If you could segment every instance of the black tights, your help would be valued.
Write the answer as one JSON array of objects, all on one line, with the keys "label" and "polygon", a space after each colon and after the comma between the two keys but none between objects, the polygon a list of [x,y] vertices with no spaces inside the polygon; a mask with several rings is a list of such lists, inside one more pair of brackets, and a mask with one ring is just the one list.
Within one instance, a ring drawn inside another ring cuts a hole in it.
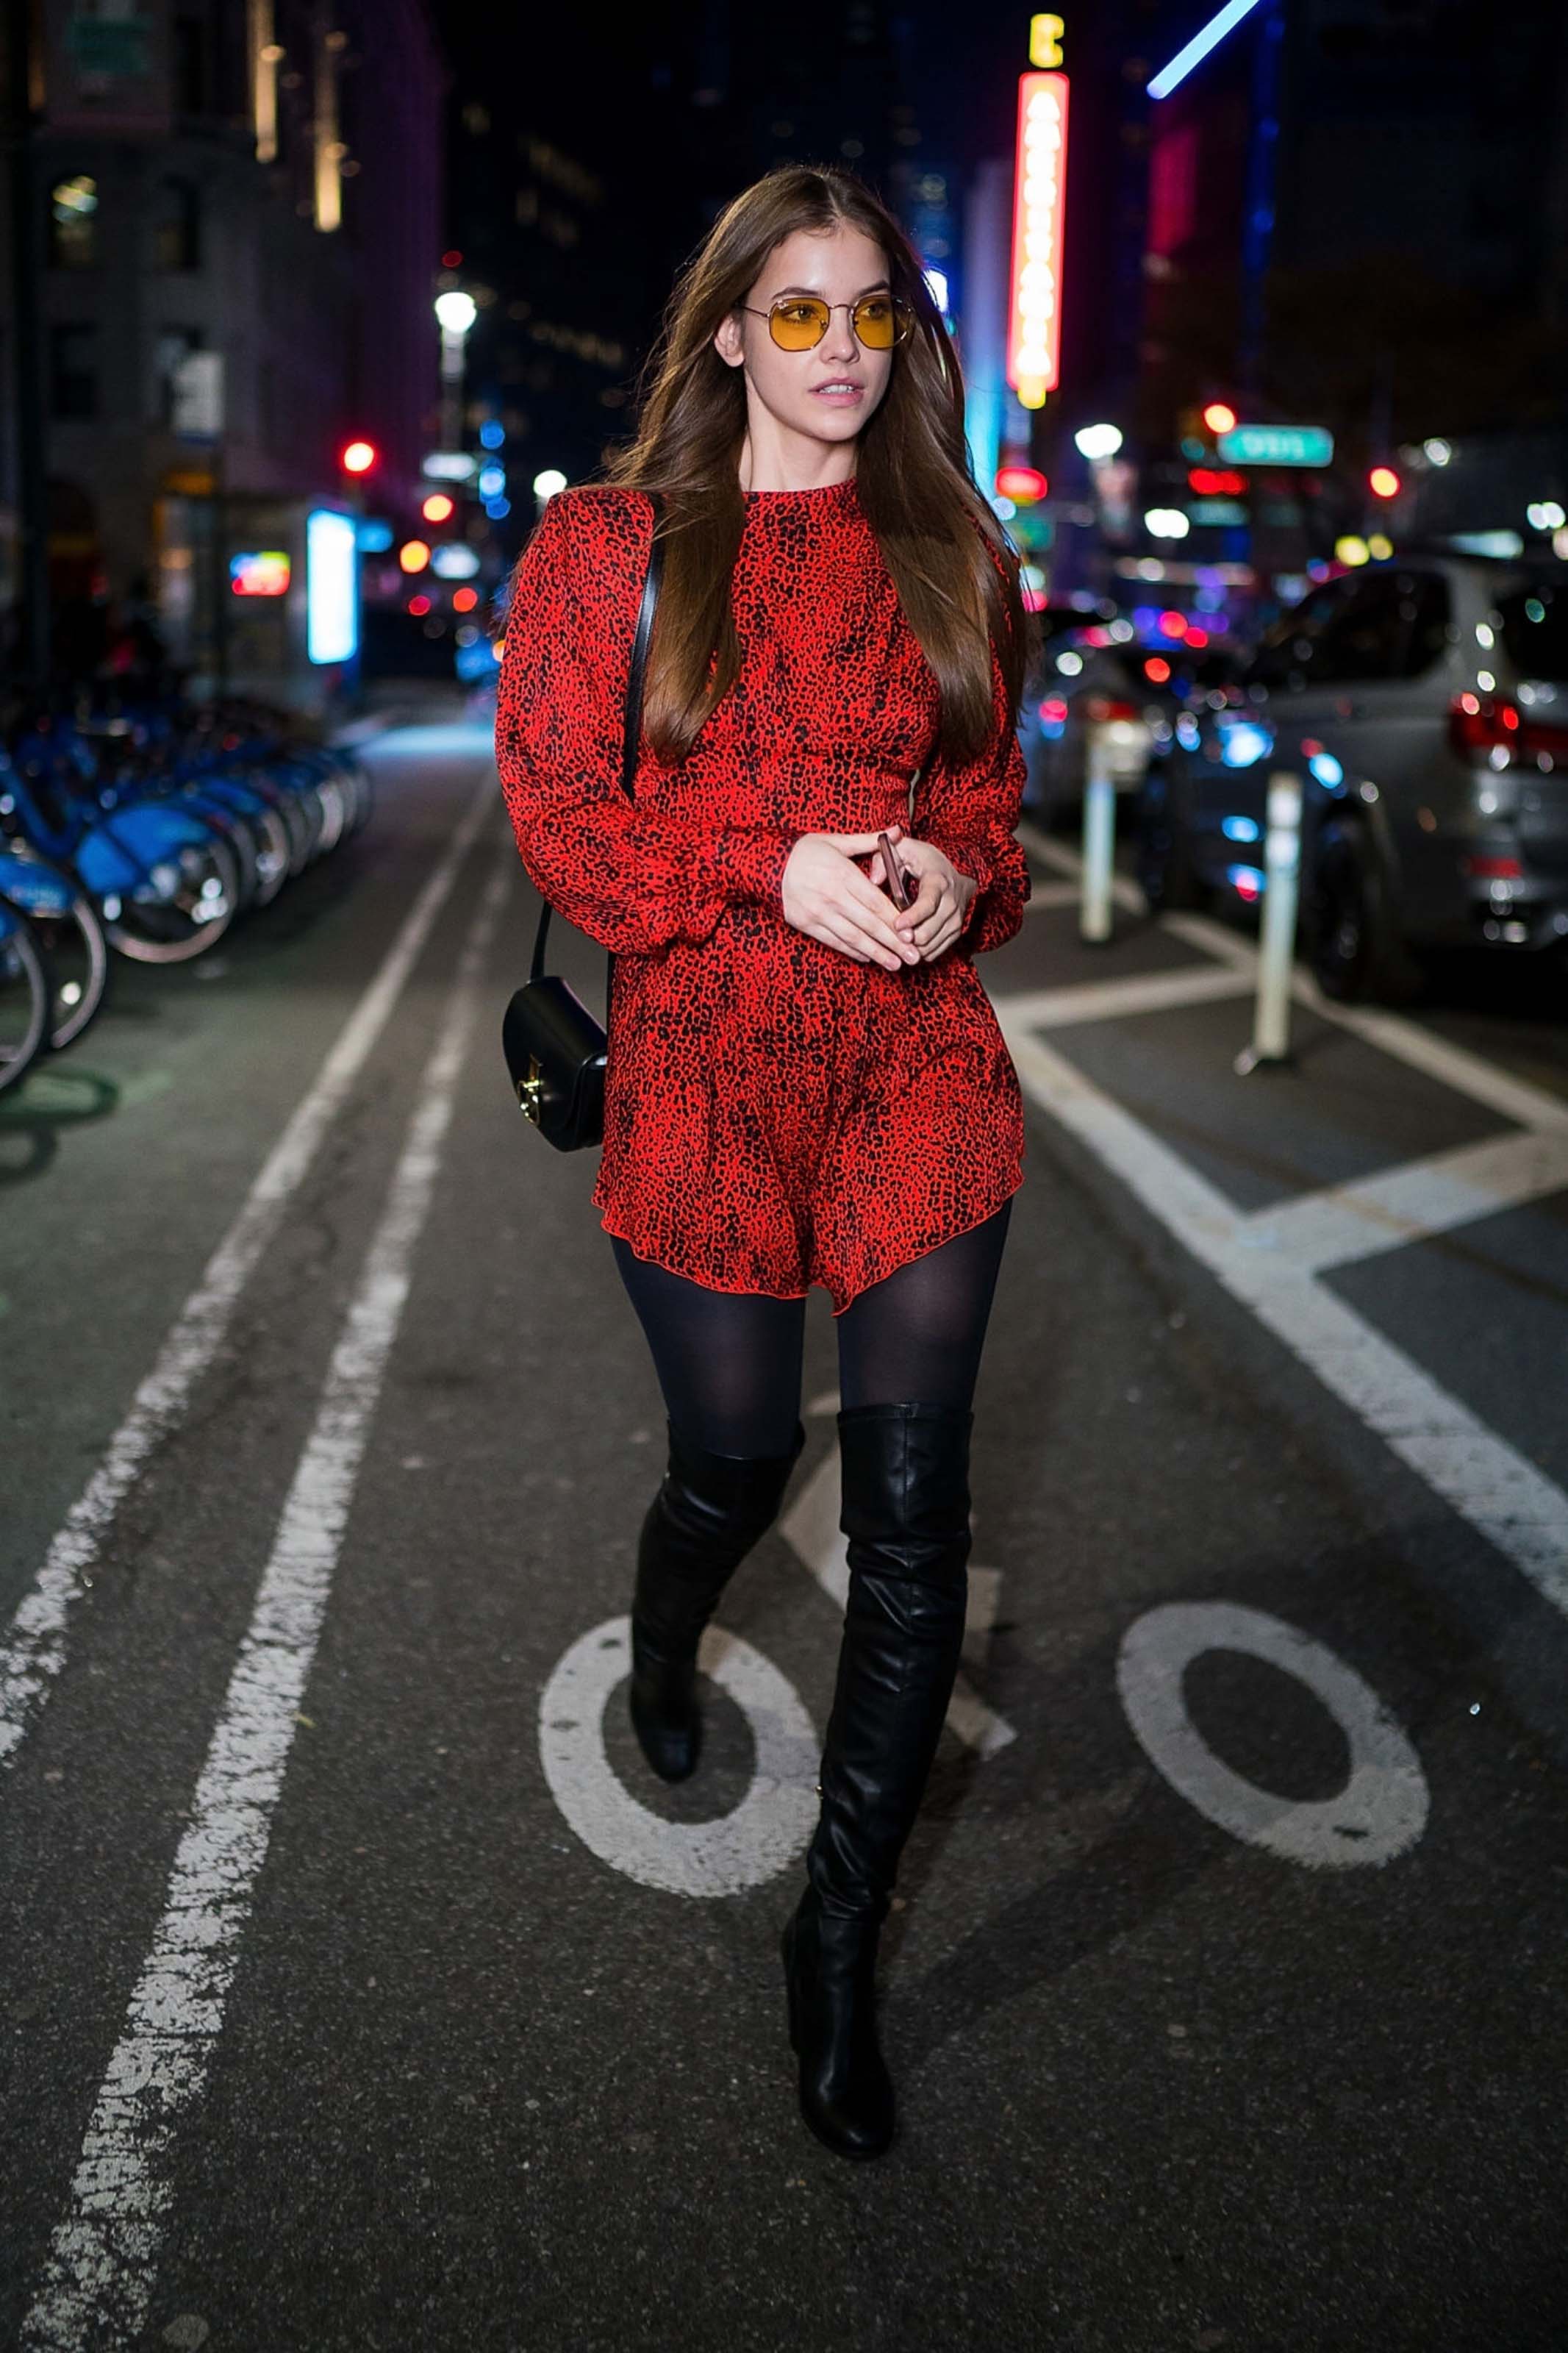
[{"label": "black tights", "polygon": [[[799,1419],[805,1300],[717,1291],[638,1258],[624,1239],[611,1236],[616,1263],[648,1343],[670,1421],[695,1444],[720,1454],[776,1457],[790,1451]],[[841,1407],[912,1401],[970,1409],[1012,1205],[1010,1198],[985,1221],[868,1287],[837,1318]]]}]

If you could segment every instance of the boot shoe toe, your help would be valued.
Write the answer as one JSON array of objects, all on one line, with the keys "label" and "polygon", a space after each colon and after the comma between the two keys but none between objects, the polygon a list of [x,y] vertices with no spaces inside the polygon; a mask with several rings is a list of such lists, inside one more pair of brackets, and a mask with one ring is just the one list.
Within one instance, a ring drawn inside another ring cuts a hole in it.
[{"label": "boot shoe toe", "polygon": [[863,2055],[847,2081],[839,2080],[842,2062],[828,2063],[808,2021],[810,2007],[803,1996],[797,1973],[796,1919],[791,1918],[780,1938],[784,1968],[790,2042],[799,2059],[798,2089],[802,2116],[817,2139],[836,2154],[851,2158],[869,2158],[881,2155],[893,2140],[896,2118],[892,2081],[876,2049]]},{"label": "boot shoe toe", "polygon": [[696,1768],[700,1752],[700,1719],[680,1724],[649,1711],[639,1700],[634,1685],[629,1695],[629,1710],[632,1725],[643,1755],[653,1771],[666,1782],[678,1782],[689,1778]]},{"label": "boot shoe toe", "polygon": [[802,2116],[817,2138],[837,2154],[853,2158],[870,2158],[883,2154],[893,2139],[895,2121],[889,2086],[886,2098],[862,2089],[858,2098],[837,2097],[808,2083],[803,2068],[800,2093]]}]

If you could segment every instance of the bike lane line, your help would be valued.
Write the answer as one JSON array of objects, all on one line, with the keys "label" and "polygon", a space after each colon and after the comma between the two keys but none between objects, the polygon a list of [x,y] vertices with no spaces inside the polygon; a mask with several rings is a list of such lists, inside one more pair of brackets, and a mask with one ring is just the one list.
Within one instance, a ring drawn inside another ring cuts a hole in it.
[{"label": "bike lane line", "polygon": [[65,1662],[67,1623],[120,1506],[154,1452],[179,1425],[197,1383],[217,1355],[236,1305],[389,1019],[497,794],[493,776],[489,774],[304,1098],[300,1102],[134,1395],[132,1408],[51,1543],[35,1581],[17,1607],[0,1643],[0,1771],[16,1755]]},{"label": "bike lane line", "polygon": [[169,1878],[165,1905],[91,2112],[71,2190],[18,2340],[25,2353],[72,2353],[84,2343],[128,2348],[138,2341],[146,2321],[171,2207],[177,2126],[203,2092],[260,1873],[373,1419],[410,1285],[413,1258],[426,1224],[479,1004],[479,976],[514,878],[514,860],[503,857],[487,885],[462,953],[444,1023],[420,1082],[416,1109],[329,1368],[312,1429],[300,1456]]}]

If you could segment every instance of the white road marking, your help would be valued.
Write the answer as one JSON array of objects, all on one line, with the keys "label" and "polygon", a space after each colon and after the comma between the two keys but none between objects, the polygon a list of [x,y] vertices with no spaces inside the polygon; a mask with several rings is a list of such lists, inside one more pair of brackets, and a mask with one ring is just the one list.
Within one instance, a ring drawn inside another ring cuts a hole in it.
[{"label": "white road marking", "polygon": [[1568,1103],[1544,1089],[1522,1080],[1396,1013],[1337,1004],[1323,997],[1310,975],[1298,971],[1294,985],[1295,997],[1315,1012],[1350,1030],[1373,1046],[1523,1127],[1568,1134]]},{"label": "white road marking", "polygon": [[[1312,1869],[1384,1865],[1415,1844],[1426,1824],[1430,1800],[1419,1759],[1403,1730],[1364,1681],[1332,1651],[1277,1618],[1232,1603],[1177,1603],[1156,1607],[1136,1620],[1122,1639],[1117,1664],[1118,1689],[1130,1723],[1145,1753],[1172,1786],[1211,1821],[1240,1840]],[[1216,1649],[1259,1658],[1300,1680],[1336,1720],[1350,1748],[1350,1775],[1343,1788],[1328,1801],[1292,1801],[1263,1789],[1233,1770],[1209,1747],[1187,1711],[1182,1679],[1194,1659]]]},{"label": "white road marking", "polygon": [[[1069,903],[1077,903],[1083,865],[1082,857],[1052,839],[1031,820],[1022,819],[1016,827],[1017,839],[1039,862],[1072,881],[1075,885]],[[1142,916],[1148,913],[1146,899],[1134,881],[1118,873],[1112,874],[1111,895],[1115,903],[1130,913]]]},{"label": "white road marking", "polygon": [[[1500,1069],[1470,1050],[1445,1039],[1405,1017],[1386,1009],[1344,1004],[1325,997],[1306,968],[1298,965],[1291,987],[1294,997],[1320,1017],[1525,1128],[1568,1133],[1568,1101]],[[1159,928],[1209,955],[1255,986],[1258,957],[1253,942],[1211,916],[1173,911],[1157,918]],[[1082,860],[1026,823],[1017,828],[1020,838],[1042,862],[1065,874],[1079,876]],[[1122,878],[1114,895],[1130,913],[1147,914],[1147,905],[1138,887]]]},{"label": "white road marking", "polygon": [[697,1899],[726,1897],[761,1884],[798,1865],[816,1824],[819,1743],[809,1714],[788,1679],[750,1643],[714,1625],[705,1630],[698,1654],[700,1666],[742,1709],[752,1732],[755,1762],[747,1791],[729,1814],[694,1823],[676,1822],[644,1807],[622,1783],[609,1762],[603,1737],[605,1705],[630,1672],[630,1619],[622,1615],[588,1630],[563,1655],[541,1698],[539,1719],[540,1756],[547,1784],[567,1823],[593,1854],[641,1884]]},{"label": "white road marking", "polygon": [[1207,965],[1173,971],[1066,986],[1012,995],[1001,999],[1018,1020],[1035,1029],[1059,1028],[1114,1019],[1246,996],[1253,985],[1244,976]]},{"label": "white road marking", "polygon": [[500,864],[486,889],[460,960],[448,1010],[420,1083],[418,1104],[327,1375],[314,1425],[300,1460],[170,1877],[166,1903],[91,2114],[65,2216],[56,2227],[41,2282],[22,2329],[24,2353],[72,2353],[84,2344],[129,2348],[143,2330],[172,2200],[176,2128],[202,2094],[260,1872],[372,1421],[409,1287],[412,1260],[426,1219],[478,1008],[479,970],[514,875],[510,859]]},{"label": "white road marking", "polygon": [[1419,1476],[1512,1562],[1547,1600],[1568,1615],[1568,1495],[1321,1282],[1314,1271],[1279,1250],[1257,1247],[1257,1228],[1164,1143],[1041,1039],[1013,1024],[1005,997],[994,1005],[1022,1082],[1035,1102],[1075,1134],[1157,1219]]},{"label": "white road marking", "polygon": [[[838,1455],[836,1448],[824,1456],[779,1523],[779,1530],[802,1564],[842,1612],[848,1592],[847,1542],[839,1526],[841,1495]],[[948,1727],[982,1757],[993,1756],[1017,1737],[1016,1729],[984,1703],[961,1670],[955,1683],[946,1718]],[[969,1577],[963,1654],[974,1664],[983,1661],[994,1617],[1001,1571],[973,1568]]]},{"label": "white road marking", "polygon": [[65,1661],[67,1622],[121,1504],[154,1452],[179,1425],[197,1383],[216,1357],[243,1289],[276,1233],[289,1201],[300,1187],[328,1131],[381,1035],[497,794],[492,775],[481,788],[305,1097],[301,1100],[165,1339],[125,1419],[57,1535],[0,1647],[0,1767],[14,1757]]},{"label": "white road marking", "polygon": [[1489,1139],[1404,1164],[1258,1210],[1240,1222],[1239,1239],[1278,1251],[1300,1270],[1316,1272],[1425,1240],[1568,1188],[1568,1135],[1531,1133]]},{"label": "white road marking", "polygon": [[1025,913],[1058,910],[1077,906],[1080,897],[1079,888],[1074,883],[1064,881],[1057,883],[1036,883],[1032,886],[1030,898],[1025,902]]}]

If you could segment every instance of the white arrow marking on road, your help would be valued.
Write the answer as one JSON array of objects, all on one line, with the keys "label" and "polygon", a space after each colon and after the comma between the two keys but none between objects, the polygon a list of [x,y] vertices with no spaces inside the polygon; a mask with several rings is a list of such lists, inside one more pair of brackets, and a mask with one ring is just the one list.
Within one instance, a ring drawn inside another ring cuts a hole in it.
[{"label": "white arrow marking on road", "polygon": [[22,2328],[23,2353],[75,2353],[82,2346],[129,2348],[142,2337],[172,2199],[175,2127],[202,2093],[261,1869],[369,1431],[409,1287],[412,1258],[426,1222],[478,1006],[479,970],[516,870],[509,857],[489,883],[462,954],[447,1014],[421,1082],[417,1107],[328,1372],[317,1415],[296,1472],[170,1876],[166,1903],[89,2122],[67,2214],[54,2231],[42,2282]]},{"label": "white arrow marking on road", "polygon": [[0,1653],[0,1767],[13,1757],[65,1662],[66,1624],[121,1503],[157,1449],[177,1428],[198,1382],[217,1354],[245,1285],[276,1234],[288,1204],[306,1176],[324,1137],[382,1034],[496,795],[492,775],[474,800],[305,1097],[301,1100],[172,1328],[103,1457],[53,1540],[36,1579],[14,1615]]}]

